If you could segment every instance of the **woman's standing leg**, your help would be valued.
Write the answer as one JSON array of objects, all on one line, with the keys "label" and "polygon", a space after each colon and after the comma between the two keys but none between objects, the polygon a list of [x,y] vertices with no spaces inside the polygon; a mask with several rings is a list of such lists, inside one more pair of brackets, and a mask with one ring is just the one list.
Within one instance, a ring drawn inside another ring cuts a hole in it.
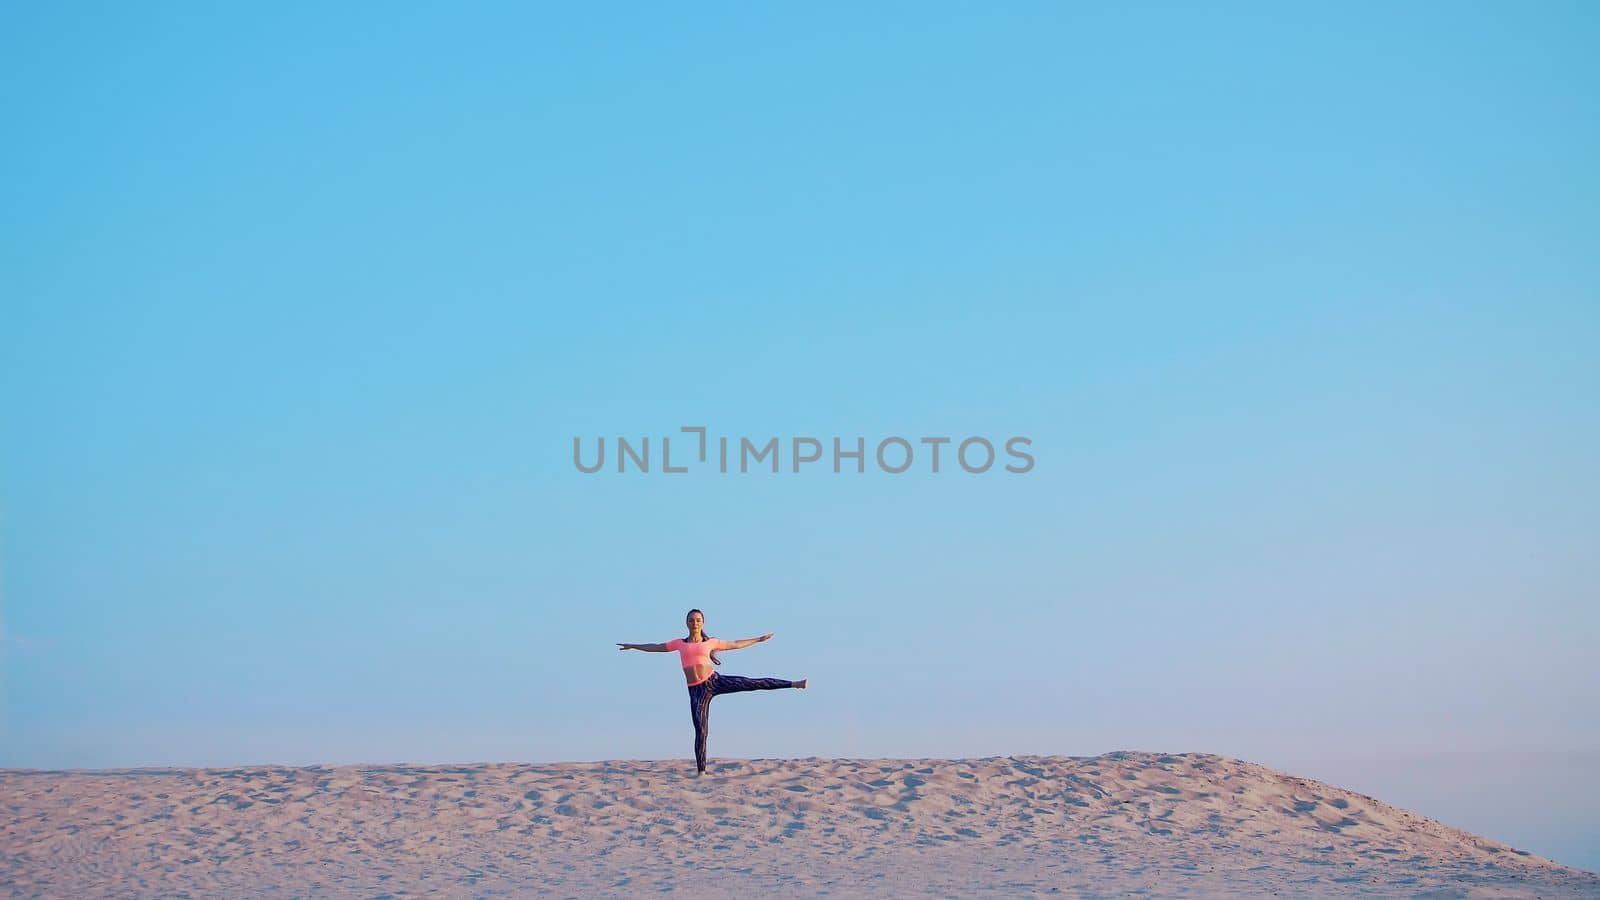
[{"label": "woman's standing leg", "polygon": [[695,730],[695,755],[698,772],[703,774],[706,769],[709,726],[709,704],[715,693],[713,685],[716,680],[715,675],[707,681],[688,687],[691,710],[691,715]]}]

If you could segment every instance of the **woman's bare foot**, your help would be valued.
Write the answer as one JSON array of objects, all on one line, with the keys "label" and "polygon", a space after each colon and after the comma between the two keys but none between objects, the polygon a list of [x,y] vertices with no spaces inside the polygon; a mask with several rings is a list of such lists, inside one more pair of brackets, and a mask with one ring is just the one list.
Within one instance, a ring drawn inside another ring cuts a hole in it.
[{"label": "woman's bare foot", "polygon": [[806,689],[807,685],[808,679],[801,679],[793,683],[794,687],[798,689]]}]

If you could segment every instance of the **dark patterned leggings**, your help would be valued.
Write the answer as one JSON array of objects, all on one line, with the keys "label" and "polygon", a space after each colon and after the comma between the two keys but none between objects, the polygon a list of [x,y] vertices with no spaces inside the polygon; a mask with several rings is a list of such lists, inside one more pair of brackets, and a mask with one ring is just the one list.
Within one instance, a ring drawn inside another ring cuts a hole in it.
[{"label": "dark patterned leggings", "polygon": [[695,730],[695,753],[698,770],[703,773],[706,768],[709,725],[709,709],[712,698],[718,695],[750,691],[791,688],[796,685],[793,681],[775,678],[750,678],[713,673],[706,681],[688,687],[692,718]]}]

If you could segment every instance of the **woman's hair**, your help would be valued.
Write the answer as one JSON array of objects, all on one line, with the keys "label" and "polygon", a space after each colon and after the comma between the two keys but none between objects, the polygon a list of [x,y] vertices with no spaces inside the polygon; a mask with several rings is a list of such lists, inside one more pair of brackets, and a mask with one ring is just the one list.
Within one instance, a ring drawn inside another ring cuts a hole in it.
[{"label": "woman's hair", "polygon": [[[696,613],[700,613],[704,620],[704,612],[698,609],[691,609],[685,616],[686,627],[689,627],[689,619]],[[710,652],[710,658],[714,665],[720,666],[721,661],[716,652],[717,651]],[[711,636],[702,630],[702,636],[704,640],[712,640]]]}]

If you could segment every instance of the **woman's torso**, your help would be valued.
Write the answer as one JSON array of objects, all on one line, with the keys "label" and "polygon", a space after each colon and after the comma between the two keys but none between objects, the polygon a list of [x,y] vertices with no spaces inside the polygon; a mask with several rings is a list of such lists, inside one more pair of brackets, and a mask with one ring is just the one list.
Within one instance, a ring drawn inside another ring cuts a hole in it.
[{"label": "woman's torso", "polygon": [[688,685],[692,686],[707,680],[714,671],[714,665],[710,658],[710,654],[713,650],[722,649],[722,642],[708,637],[696,643],[680,639],[669,642],[667,646],[669,650],[676,650],[680,656],[680,662]]}]

